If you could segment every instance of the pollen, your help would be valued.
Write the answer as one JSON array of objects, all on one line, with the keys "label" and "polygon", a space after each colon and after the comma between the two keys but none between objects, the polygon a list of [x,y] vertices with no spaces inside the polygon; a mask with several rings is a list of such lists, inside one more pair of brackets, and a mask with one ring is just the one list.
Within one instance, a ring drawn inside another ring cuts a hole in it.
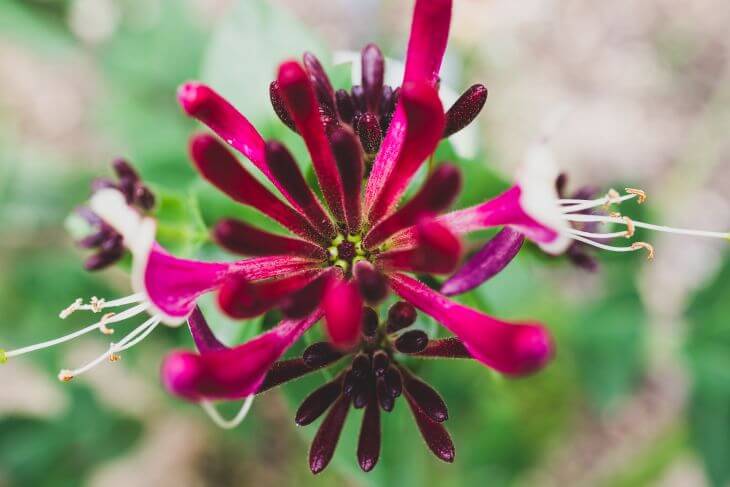
[{"label": "pollen", "polygon": [[74,376],[71,371],[67,369],[64,369],[59,372],[58,377],[59,381],[64,382],[70,382],[74,377]]},{"label": "pollen", "polygon": [[90,301],[90,308],[93,313],[97,313],[101,311],[105,306],[105,300],[102,298],[100,299],[95,296],[93,296]]},{"label": "pollen", "polygon": [[115,316],[115,313],[111,312],[102,316],[99,325],[99,329],[102,334],[106,335],[110,335],[114,333],[114,329],[108,327],[107,324],[108,320]]},{"label": "pollen", "polygon": [[115,353],[111,353],[109,356],[109,361],[112,362],[116,362],[121,360],[121,355]]},{"label": "pollen", "polygon": [[647,200],[647,196],[644,190],[633,188],[625,188],[626,193],[631,194],[633,194],[637,196],[637,202],[638,204],[642,204]]},{"label": "pollen", "polygon": [[626,238],[628,239],[633,237],[635,233],[635,226],[632,219],[630,217],[626,216],[622,216],[623,221],[627,228],[626,233]]},{"label": "pollen", "polygon": [[648,253],[647,256],[647,260],[653,260],[655,256],[655,252],[653,247],[651,244],[644,242],[635,242],[631,244],[631,249],[636,250],[642,249],[646,249]]},{"label": "pollen", "polygon": [[58,316],[62,319],[65,319],[80,308],[83,302],[81,298],[77,298],[74,302],[60,312]]},{"label": "pollen", "polygon": [[621,202],[621,198],[620,195],[615,189],[611,188],[612,189],[609,189],[606,195],[606,205],[604,206],[608,206],[612,204],[617,204]]}]

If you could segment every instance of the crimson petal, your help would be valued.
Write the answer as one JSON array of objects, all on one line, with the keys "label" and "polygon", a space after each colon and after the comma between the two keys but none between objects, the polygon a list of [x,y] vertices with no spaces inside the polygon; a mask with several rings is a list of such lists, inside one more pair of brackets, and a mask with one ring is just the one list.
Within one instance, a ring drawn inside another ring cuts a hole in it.
[{"label": "crimson petal", "polygon": [[321,260],[327,257],[322,247],[305,240],[273,234],[257,228],[235,219],[225,219],[218,222],[213,230],[213,237],[218,244],[231,252],[244,255],[258,256],[283,255],[291,255]]},{"label": "crimson petal", "polygon": [[356,284],[352,280],[348,281],[340,277],[333,280],[326,290],[322,304],[325,315],[325,323],[330,339],[335,346],[345,349],[355,345],[360,337],[363,307],[362,298]]},{"label": "crimson petal", "polygon": [[348,413],[350,408],[350,399],[342,395],[332,407],[322,423],[313,440],[310,448],[309,457],[309,462],[311,471],[316,474],[324,470],[328,465],[332,458]]}]

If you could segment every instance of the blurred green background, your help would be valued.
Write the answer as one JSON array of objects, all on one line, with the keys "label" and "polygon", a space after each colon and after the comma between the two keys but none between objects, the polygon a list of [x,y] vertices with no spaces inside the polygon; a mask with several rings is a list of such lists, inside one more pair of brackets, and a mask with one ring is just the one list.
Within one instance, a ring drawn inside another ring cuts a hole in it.
[{"label": "blurred green background", "polygon": [[[523,380],[507,381],[473,363],[428,362],[417,369],[446,398],[457,453],[454,465],[438,463],[425,448],[402,402],[385,419],[381,462],[369,476],[360,473],[353,454],[360,412],[352,413],[333,466],[315,478],[308,472],[306,455],[313,428],[296,428],[292,417],[298,400],[323,378],[316,376],[258,399],[246,423],[231,433],[217,430],[198,408],[167,396],[158,382],[159,361],[170,348],[191,345],[183,330],[160,330],[116,364],[103,366],[67,385],[55,381],[57,369],[83,363],[106,347],[101,334],[15,360],[0,367],[0,486],[146,486],[253,485],[726,486],[730,479],[730,259],[724,243],[647,235],[659,254],[651,264],[639,256],[601,256],[602,271],[592,275],[528,249],[502,275],[461,299],[502,318],[535,318],[548,324],[556,336],[559,356],[544,372]],[[196,179],[186,156],[187,137],[196,127],[175,104],[175,88],[186,79],[204,79],[235,103],[268,138],[284,138],[304,160],[301,144],[273,117],[266,89],[278,62],[312,49],[331,67],[334,54],[377,41],[389,57],[402,60],[412,5],[411,0],[2,0],[0,10],[0,345],[8,349],[64,334],[86,323],[81,312],[62,322],[56,314],[77,297],[127,295],[128,277],[119,269],[88,275],[64,223],[70,212],[86,198],[91,178],[109,174],[108,164],[114,156],[127,155],[160,196],[161,241],[178,254],[216,257],[204,228],[225,214],[259,218],[236,207]],[[459,92],[475,82],[486,83],[491,93],[478,127],[454,147],[445,143],[438,155],[457,161],[467,176],[462,206],[498,192],[550,113],[567,106],[570,114],[556,136],[556,154],[574,184],[643,187],[651,197],[640,216],[669,224],[722,230],[730,227],[730,38],[730,12],[723,0],[573,1],[456,0],[443,84]],[[222,336],[234,342],[256,333],[261,323],[227,323],[208,301],[205,307]],[[340,87],[350,81],[347,66],[330,71]]]}]

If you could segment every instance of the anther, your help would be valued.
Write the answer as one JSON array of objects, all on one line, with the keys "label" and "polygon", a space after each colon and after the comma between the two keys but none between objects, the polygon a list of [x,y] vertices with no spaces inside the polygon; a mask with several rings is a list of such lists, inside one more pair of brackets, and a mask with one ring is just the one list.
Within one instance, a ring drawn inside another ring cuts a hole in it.
[{"label": "anther", "polygon": [[95,296],[94,295],[91,299],[90,304],[90,308],[93,313],[97,313],[101,311],[104,307],[105,306],[105,302],[104,298],[100,299]]},{"label": "anther", "polygon": [[625,191],[630,194],[633,194],[637,196],[637,202],[638,204],[642,204],[647,200],[647,196],[644,190],[633,188],[625,188]]},{"label": "anther", "polygon": [[99,329],[102,334],[106,335],[110,335],[114,333],[114,329],[107,327],[107,323],[116,313],[111,312],[102,316],[99,325]]},{"label": "anther", "polygon": [[82,298],[77,298],[76,300],[58,314],[61,319],[65,319],[81,307],[82,303]]},{"label": "anther", "polygon": [[631,246],[632,250],[646,249],[648,253],[647,258],[647,260],[653,260],[655,255],[654,247],[650,244],[645,242],[634,242]]},{"label": "anther", "polygon": [[621,202],[621,198],[620,195],[615,189],[611,188],[612,189],[609,189],[606,195],[606,201],[607,199],[605,206],[608,206],[612,204],[616,204]]},{"label": "anther", "polygon": [[627,228],[626,233],[626,238],[629,239],[633,237],[635,233],[635,227],[633,221],[630,217],[626,216],[622,216],[621,218],[623,219],[625,224]]},{"label": "anther", "polygon": [[121,355],[113,353],[112,352],[109,356],[109,361],[112,362],[116,362],[121,360]]},{"label": "anther", "polygon": [[74,377],[74,376],[71,371],[67,369],[64,369],[59,372],[58,377],[59,381],[66,382],[70,382]]}]

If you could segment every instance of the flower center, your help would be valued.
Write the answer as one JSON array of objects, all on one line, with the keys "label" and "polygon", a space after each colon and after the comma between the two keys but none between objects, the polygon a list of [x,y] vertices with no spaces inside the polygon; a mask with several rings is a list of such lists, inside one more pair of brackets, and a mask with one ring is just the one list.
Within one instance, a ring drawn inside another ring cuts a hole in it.
[{"label": "flower center", "polygon": [[361,260],[366,260],[368,256],[366,251],[362,245],[362,235],[358,234],[349,234],[346,236],[339,233],[327,249],[330,264],[342,268],[345,272],[349,272],[353,269],[354,264]]}]

